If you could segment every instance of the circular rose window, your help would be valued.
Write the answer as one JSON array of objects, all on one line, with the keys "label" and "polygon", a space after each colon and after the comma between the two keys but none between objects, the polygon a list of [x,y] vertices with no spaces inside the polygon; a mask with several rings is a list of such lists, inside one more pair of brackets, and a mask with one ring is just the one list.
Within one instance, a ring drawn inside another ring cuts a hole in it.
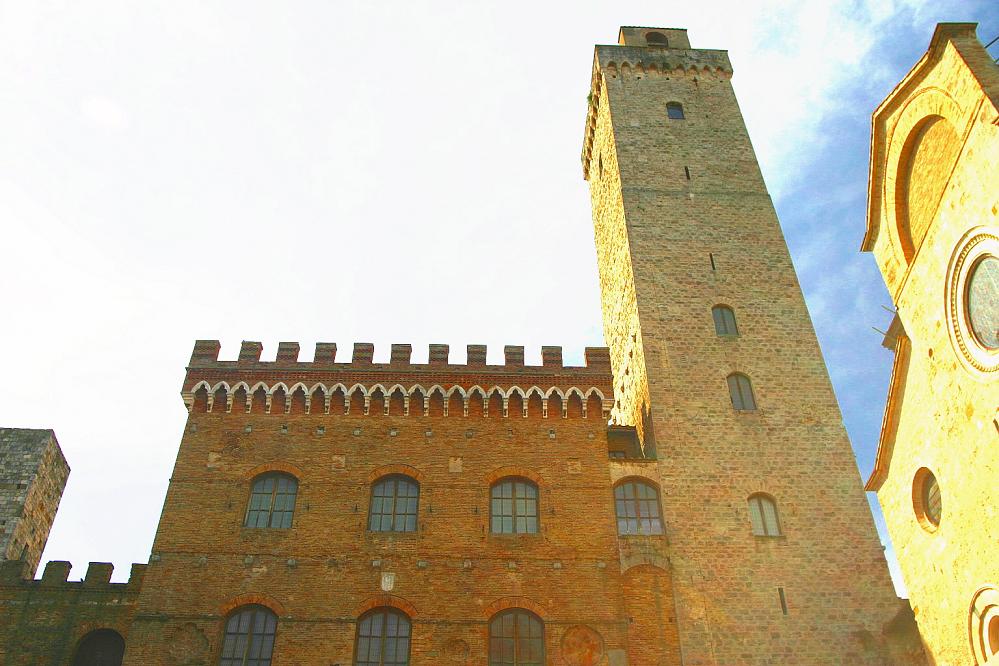
[{"label": "circular rose window", "polygon": [[999,230],[988,227],[978,227],[965,234],[955,249],[950,262],[946,284],[947,314],[950,336],[958,356],[969,369],[977,373],[991,373],[999,371]]},{"label": "circular rose window", "polygon": [[967,285],[967,303],[969,324],[977,342],[987,349],[999,349],[999,258],[986,254],[972,267]]}]

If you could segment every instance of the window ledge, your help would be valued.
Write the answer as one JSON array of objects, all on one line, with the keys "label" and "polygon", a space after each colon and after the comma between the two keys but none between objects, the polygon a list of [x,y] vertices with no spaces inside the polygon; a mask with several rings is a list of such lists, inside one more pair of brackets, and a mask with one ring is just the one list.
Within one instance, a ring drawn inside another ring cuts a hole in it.
[{"label": "window ledge", "polygon": [[376,538],[380,537],[403,538],[414,538],[418,537],[420,533],[419,530],[407,531],[378,531],[366,529],[365,534],[370,537]]},{"label": "window ledge", "polygon": [[666,534],[619,534],[617,535],[619,539],[631,540],[646,539],[666,540]]},{"label": "window ledge", "polygon": [[786,535],[782,534],[776,535],[765,535],[753,534],[754,539],[760,541],[786,541],[787,539]]}]

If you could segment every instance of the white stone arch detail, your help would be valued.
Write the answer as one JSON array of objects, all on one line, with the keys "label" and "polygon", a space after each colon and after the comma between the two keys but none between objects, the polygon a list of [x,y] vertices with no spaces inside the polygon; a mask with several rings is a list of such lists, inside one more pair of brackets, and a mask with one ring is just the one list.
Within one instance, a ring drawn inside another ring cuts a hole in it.
[{"label": "white stone arch detail", "polygon": [[567,418],[568,412],[568,408],[569,402],[572,396],[575,395],[579,398],[581,406],[581,414],[585,419],[586,413],[586,405],[587,399],[583,392],[578,387],[572,386],[565,393],[563,405],[565,415]]},{"label": "white stone arch detail", "polygon": [[[417,390],[419,390],[423,400],[422,408],[424,417],[428,415],[429,405],[429,393],[423,385],[419,384],[412,385],[406,395],[407,406],[411,403],[411,400]],[[407,408],[407,416],[409,412]]]},{"label": "white stone arch detail", "polygon": [[212,387],[208,389],[207,404],[207,411],[210,413],[213,409],[215,394],[220,388],[224,388],[226,395],[226,411],[228,412],[231,407],[231,399],[232,395],[230,389],[230,385],[224,381],[219,381]]},{"label": "white stone arch detail", "polygon": [[511,386],[507,391],[504,401],[504,416],[509,416],[509,400],[515,393],[520,395],[523,407],[523,413],[517,416],[525,417],[528,403],[528,397],[524,390],[518,386]]},{"label": "white stone arch detail", "polygon": [[488,416],[488,395],[482,387],[478,385],[474,385],[469,388],[465,396],[464,403],[464,412],[465,416],[468,416],[469,412],[470,401],[475,393],[477,393],[481,396],[483,404],[483,417]]},{"label": "white stone arch detail", "polygon": [[329,413],[332,408],[332,397],[338,390],[342,391],[344,398],[344,402],[343,413],[345,413],[349,407],[349,399],[350,395],[345,384],[338,382],[327,388],[326,399],[326,413]]},{"label": "white stone arch detail", "polygon": [[527,389],[525,400],[525,415],[528,410],[528,403],[532,395],[536,394],[540,397],[542,404],[542,418],[547,418],[548,402],[546,393],[539,386],[535,385]]},{"label": "white stone arch detail", "polygon": [[306,405],[307,413],[311,414],[313,413],[312,402],[314,394],[318,390],[322,396],[323,401],[322,414],[329,414],[329,408],[331,393],[327,391],[325,385],[320,382],[316,382],[313,386],[306,391]]},{"label": "white stone arch detail", "polygon": [[552,386],[547,392],[545,396],[545,417],[548,418],[548,401],[553,394],[559,396],[561,403],[560,418],[567,418],[567,410],[568,402],[565,393],[564,394],[560,388]]},{"label": "white stone arch detail", "polygon": [[310,411],[311,393],[304,383],[300,382],[296,382],[290,389],[287,395],[288,405],[289,412],[292,398],[297,391],[301,389],[305,398],[305,403],[306,413]]},{"label": "white stone arch detail", "polygon": [[585,396],[586,399],[583,402],[584,416],[587,416],[587,403],[591,395],[595,395],[599,397],[601,401],[601,416],[607,415],[609,408],[608,402],[602,391],[595,387],[591,387],[586,391]]},{"label": "white stone arch detail", "polygon": [[365,415],[370,415],[370,407],[371,399],[376,391],[380,390],[383,396],[383,412],[387,408],[389,395],[382,383],[377,383],[368,388],[368,389],[364,399],[364,411]]},{"label": "white stone arch detail", "polygon": [[386,398],[385,403],[385,414],[389,414],[389,408],[391,396],[395,394],[397,390],[402,393],[404,405],[404,415],[409,416],[409,393],[405,387],[398,383],[391,386],[385,395]]},{"label": "white stone arch detail", "polygon": [[285,394],[285,404],[281,406],[281,414],[285,414],[289,411],[291,395],[292,395],[287,386],[284,382],[279,382],[272,386],[266,397],[266,413],[273,413],[273,397],[278,389],[283,389]]},{"label": "white stone arch detail", "polygon": [[190,391],[182,392],[182,398],[189,412],[193,410],[195,395],[200,388],[204,387],[206,391],[206,396],[212,396],[211,386],[207,382],[202,380],[195,384]]},{"label": "white stone arch detail", "polygon": [[227,411],[231,412],[236,394],[241,387],[246,393],[246,400],[243,406],[243,413],[248,413],[250,408],[252,396],[248,384],[244,381],[240,381],[231,386],[228,397]]}]

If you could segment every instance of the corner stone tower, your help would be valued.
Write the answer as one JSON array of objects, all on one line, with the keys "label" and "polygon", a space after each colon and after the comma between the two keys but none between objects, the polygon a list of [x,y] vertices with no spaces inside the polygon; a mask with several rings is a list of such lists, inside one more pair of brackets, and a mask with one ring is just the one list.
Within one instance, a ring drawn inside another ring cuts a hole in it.
[{"label": "corner stone tower", "polygon": [[70,470],[52,430],[41,429],[0,428],[0,560],[23,560],[27,565],[27,574],[33,576],[36,571],[67,481]]},{"label": "corner stone tower", "polygon": [[[646,457],[657,458],[683,664],[836,664],[901,663],[895,640],[903,608],[896,597],[847,435],[782,233],[731,85],[732,67],[726,52],[691,48],[685,30],[624,27],[618,45],[596,46],[582,159],[591,194],[602,296],[604,331],[611,353],[616,399],[611,419],[638,428]],[[735,326],[723,316],[717,305],[731,309]]]}]

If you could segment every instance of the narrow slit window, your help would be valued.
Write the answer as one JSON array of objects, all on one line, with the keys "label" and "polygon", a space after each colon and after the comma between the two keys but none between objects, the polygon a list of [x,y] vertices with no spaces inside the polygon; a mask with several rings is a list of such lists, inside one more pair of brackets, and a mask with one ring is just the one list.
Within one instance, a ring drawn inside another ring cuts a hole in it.
[{"label": "narrow slit window", "polygon": [[781,529],[777,511],[776,503],[773,498],[762,494],[758,494],[750,497],[748,501],[750,518],[753,534],[757,536],[781,536]]},{"label": "narrow slit window", "polygon": [[750,380],[747,376],[739,373],[734,373],[728,376],[727,380],[731,401],[734,408],[739,411],[755,411],[757,407],[754,394]]},{"label": "narrow slit window", "polygon": [[730,307],[722,305],[717,305],[712,308],[712,312],[716,333],[718,335],[725,335],[734,336],[739,334],[735,318],[734,311]]}]

